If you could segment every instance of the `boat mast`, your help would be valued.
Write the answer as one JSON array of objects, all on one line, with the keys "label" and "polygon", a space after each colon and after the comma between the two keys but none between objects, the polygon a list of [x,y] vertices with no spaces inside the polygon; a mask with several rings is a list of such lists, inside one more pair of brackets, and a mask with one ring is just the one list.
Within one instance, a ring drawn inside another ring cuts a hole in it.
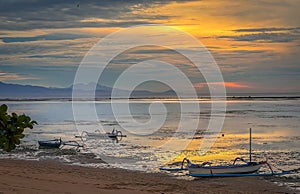
[{"label": "boat mast", "polygon": [[250,127],[250,132],[249,145],[249,154],[250,162],[252,162],[252,130]]}]

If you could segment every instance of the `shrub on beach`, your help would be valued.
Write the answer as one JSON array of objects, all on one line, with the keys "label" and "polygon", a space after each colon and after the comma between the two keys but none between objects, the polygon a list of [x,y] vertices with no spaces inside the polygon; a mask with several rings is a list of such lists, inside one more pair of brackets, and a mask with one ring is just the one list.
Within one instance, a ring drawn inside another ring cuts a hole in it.
[{"label": "shrub on beach", "polygon": [[13,112],[10,116],[7,112],[8,108],[7,105],[4,104],[0,106],[0,149],[2,149],[9,152],[17,147],[15,146],[20,144],[20,140],[24,137],[23,133],[25,128],[30,128],[31,130],[36,123],[38,122],[31,120],[31,118],[25,114],[19,115]]}]

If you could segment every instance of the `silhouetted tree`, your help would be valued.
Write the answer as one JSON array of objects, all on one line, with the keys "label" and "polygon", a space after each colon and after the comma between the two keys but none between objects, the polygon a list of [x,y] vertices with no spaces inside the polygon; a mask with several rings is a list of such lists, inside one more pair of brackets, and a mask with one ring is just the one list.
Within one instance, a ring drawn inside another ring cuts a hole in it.
[{"label": "silhouetted tree", "polygon": [[30,117],[24,114],[20,115],[15,114],[17,113],[12,113],[10,116],[7,112],[8,108],[7,105],[4,104],[0,106],[0,149],[2,149],[9,152],[17,147],[15,146],[20,144],[20,140],[24,137],[23,133],[25,128],[29,128],[32,129],[34,124],[38,124],[37,123],[36,121],[32,121]]}]

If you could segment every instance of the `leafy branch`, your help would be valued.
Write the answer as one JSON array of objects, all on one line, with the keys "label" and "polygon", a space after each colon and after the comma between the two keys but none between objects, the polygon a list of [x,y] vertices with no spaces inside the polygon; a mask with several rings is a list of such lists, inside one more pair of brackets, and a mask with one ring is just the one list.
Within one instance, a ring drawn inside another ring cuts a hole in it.
[{"label": "leafy branch", "polygon": [[32,129],[35,124],[37,124],[37,122],[32,120],[31,119],[30,117],[24,114],[20,115],[15,114],[17,113],[12,113],[10,116],[7,112],[8,108],[7,105],[4,104],[0,106],[0,149],[2,149],[9,152],[17,147],[15,146],[20,144],[20,139],[24,138],[24,129],[28,128]]}]

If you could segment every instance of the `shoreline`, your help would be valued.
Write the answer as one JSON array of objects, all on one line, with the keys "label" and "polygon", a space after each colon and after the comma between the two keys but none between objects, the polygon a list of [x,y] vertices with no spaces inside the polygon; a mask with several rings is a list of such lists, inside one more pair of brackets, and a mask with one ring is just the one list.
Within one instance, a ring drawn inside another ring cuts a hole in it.
[{"label": "shoreline", "polygon": [[[14,98],[0,98],[0,102],[31,102],[38,101],[36,102],[53,101],[63,101],[68,102],[73,101],[77,102],[86,101],[105,101],[113,99],[116,100],[169,100],[175,100],[173,99],[186,101],[191,100],[200,100],[209,101],[211,100],[211,96],[200,96],[197,98],[184,98],[180,99],[176,96],[163,96],[161,97],[144,97],[116,98],[107,97],[85,98],[76,98],[74,99],[70,97],[55,97],[51,98],[47,97],[42,97]],[[240,95],[228,95],[227,97],[226,95],[226,100],[254,100],[252,101],[259,100],[270,100],[274,99],[279,100],[296,100],[300,99],[300,95],[290,95],[292,96],[287,95],[261,96],[250,95],[246,96]],[[222,98],[224,97],[220,97],[216,96],[214,98]]]},{"label": "shoreline", "polygon": [[8,159],[0,159],[0,193],[78,193],[222,193],[292,193],[294,192],[285,187],[278,186],[271,182],[267,182],[265,178],[259,177],[238,177],[216,178],[204,178],[187,180],[174,177],[164,173],[149,173],[113,168],[94,168],[69,165],[56,161],[49,160],[39,161],[20,160]]}]

